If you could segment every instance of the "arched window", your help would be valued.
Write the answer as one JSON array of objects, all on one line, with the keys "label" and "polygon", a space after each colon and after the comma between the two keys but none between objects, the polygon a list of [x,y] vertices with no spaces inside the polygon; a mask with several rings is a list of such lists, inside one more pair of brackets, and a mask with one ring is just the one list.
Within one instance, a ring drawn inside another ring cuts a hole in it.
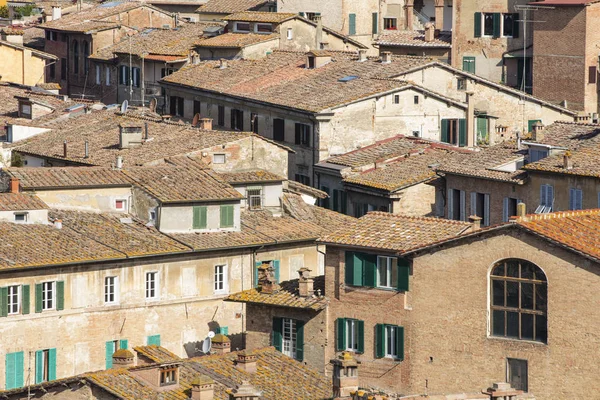
[{"label": "arched window", "polygon": [[491,282],[491,332],[494,336],[543,342],[547,342],[547,282],[545,274],[539,267],[528,261],[517,259],[508,259],[498,262],[492,269],[490,278]]},{"label": "arched window", "polygon": [[89,44],[88,42],[84,40],[83,43],[84,66],[84,74],[86,74],[87,75],[89,71],[89,62],[88,58],[90,53],[89,48]]},{"label": "arched window", "polygon": [[79,71],[79,45],[77,40],[74,40],[72,44],[73,58],[73,73],[78,75]]}]

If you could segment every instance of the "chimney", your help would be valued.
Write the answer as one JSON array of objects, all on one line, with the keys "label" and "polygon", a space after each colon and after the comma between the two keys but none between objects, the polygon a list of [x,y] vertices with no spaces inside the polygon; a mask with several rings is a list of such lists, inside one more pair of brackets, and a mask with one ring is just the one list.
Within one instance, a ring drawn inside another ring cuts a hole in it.
[{"label": "chimney", "polygon": [[216,354],[223,354],[230,353],[231,349],[231,343],[229,338],[225,335],[219,333],[214,336],[211,341],[212,344],[211,353]]},{"label": "chimney", "polygon": [[322,19],[321,15],[315,15],[313,19],[313,21],[317,24],[316,28],[316,32],[315,49],[320,49],[321,47],[323,32],[323,28]]},{"label": "chimney", "polygon": [[63,157],[66,158],[67,158],[68,153],[67,148],[67,143],[66,139],[63,143]]},{"label": "chimney", "polygon": [[112,355],[113,363],[113,368],[125,368],[135,366],[135,358],[134,354],[130,351],[126,349],[119,349]]},{"label": "chimney", "polygon": [[23,45],[24,43],[23,39],[24,31],[20,29],[12,28],[4,28],[1,35],[2,39],[10,43],[16,44],[19,45]]},{"label": "chimney", "polygon": [[257,359],[256,355],[251,354],[243,350],[237,353],[236,367],[241,370],[247,373],[252,374],[256,373],[257,369],[256,361]]},{"label": "chimney", "polygon": [[539,142],[543,141],[545,135],[544,132],[544,126],[541,122],[537,121],[538,122],[535,122],[532,128],[532,139],[537,142]]},{"label": "chimney", "polygon": [[119,170],[122,169],[123,165],[123,157],[119,155],[116,158],[115,168]]},{"label": "chimney", "polygon": [[473,98],[474,92],[470,91],[466,92],[467,108],[467,117],[466,121],[467,129],[467,147],[471,148],[475,146],[475,138],[476,134],[475,127],[475,109],[474,102]]},{"label": "chimney", "polygon": [[367,50],[365,49],[359,49],[358,52],[358,61],[360,62],[364,62],[368,60],[367,55]]},{"label": "chimney", "polygon": [[274,276],[274,269],[270,263],[263,263],[258,269],[258,283],[262,294],[272,294],[277,292],[279,288]]},{"label": "chimney", "polygon": [[55,5],[53,5],[52,8],[52,21],[60,19],[62,16],[62,11],[61,6]]},{"label": "chimney", "polygon": [[298,270],[299,276],[299,296],[304,297],[312,297],[314,294],[314,280],[310,276],[311,270],[305,267]]},{"label": "chimney", "polygon": [[387,51],[383,51],[382,53],[381,51],[381,62],[384,63],[391,63],[392,55],[391,57],[391,52]]},{"label": "chimney", "polygon": [[496,400],[513,399],[517,396],[523,394],[523,391],[513,389],[509,383],[502,382],[500,383],[494,383],[492,387],[483,392],[483,394],[490,396],[490,400]]},{"label": "chimney", "polygon": [[231,389],[225,390],[229,396],[229,400],[257,400],[262,397],[262,392],[258,390],[246,380],[243,380],[241,385],[236,389]]},{"label": "chimney", "polygon": [[11,177],[10,180],[9,189],[10,193],[19,193],[20,189],[20,182],[19,178],[13,177]]},{"label": "chimney", "polygon": [[190,400],[214,400],[214,380],[209,377],[205,375],[201,375],[191,381],[191,393]]},{"label": "chimney", "polygon": [[350,397],[352,392],[356,392],[358,389],[358,364],[350,352],[344,351],[339,357],[339,358],[331,360],[334,369],[333,376],[333,389],[334,397]]},{"label": "chimney", "polygon": [[434,41],[435,37],[435,27],[433,23],[429,22],[425,24],[424,42],[430,42]]},{"label": "chimney", "polygon": [[89,144],[87,140],[84,143],[84,157],[85,159],[89,158]]},{"label": "chimney", "polygon": [[444,28],[444,6],[445,0],[435,0],[435,24],[436,30],[443,30]]},{"label": "chimney", "polygon": [[54,227],[57,229],[62,229],[62,220],[60,219],[54,219],[53,222]]},{"label": "chimney", "polygon": [[569,170],[573,169],[573,166],[572,155],[570,151],[566,151],[564,155],[563,156],[563,165],[564,169]]},{"label": "chimney", "polygon": [[120,123],[119,126],[119,145],[120,149],[127,149],[139,146],[143,143],[143,127],[139,124],[132,124]]},{"label": "chimney", "polygon": [[201,118],[200,121],[199,128],[205,130],[212,130],[213,119],[211,118]]},{"label": "chimney", "polygon": [[469,221],[472,225],[471,230],[471,232],[477,231],[481,229],[481,224],[482,218],[478,216],[474,215],[470,216],[469,217]]},{"label": "chimney", "polygon": [[526,204],[522,202],[517,204],[517,217],[525,217],[526,213]]},{"label": "chimney", "polygon": [[219,68],[222,69],[226,69],[228,66],[227,60],[225,59],[220,59],[220,63]]},{"label": "chimney", "polygon": [[405,19],[404,17],[405,23],[405,30],[413,30],[414,12],[414,2],[412,1],[407,1],[405,7],[404,5],[405,11]]}]

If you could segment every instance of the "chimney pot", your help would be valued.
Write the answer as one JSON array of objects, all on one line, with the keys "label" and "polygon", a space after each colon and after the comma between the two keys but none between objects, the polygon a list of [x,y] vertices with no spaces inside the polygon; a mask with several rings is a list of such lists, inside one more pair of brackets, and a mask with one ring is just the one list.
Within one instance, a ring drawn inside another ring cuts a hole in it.
[{"label": "chimney pot", "polygon": [[524,203],[518,203],[517,206],[517,217],[525,217],[526,215],[526,204]]},{"label": "chimney pot", "polygon": [[381,53],[381,62],[384,63],[391,63],[392,56],[390,51],[384,51],[382,52]]},{"label": "chimney pot", "polygon": [[212,130],[213,120],[212,118],[201,118],[200,121],[199,128],[205,130]]},{"label": "chimney pot", "polygon": [[113,353],[112,357],[113,361],[113,368],[123,368],[135,366],[135,358],[134,354],[130,351],[126,349],[119,349]]},{"label": "chimney pot", "polygon": [[220,59],[220,69],[226,69],[228,66],[227,60],[225,59]]},{"label": "chimney pot", "polygon": [[424,41],[426,42],[430,42],[434,41],[435,37],[435,27],[433,23],[429,22],[425,24],[425,28]]},{"label": "chimney pot", "polygon": [[19,178],[13,177],[11,177],[10,180],[10,185],[9,187],[10,193],[19,193],[20,189],[20,182]]},{"label": "chimney pot", "polygon": [[122,169],[123,165],[123,157],[119,155],[116,158],[115,168],[119,170]]},{"label": "chimney pot", "polygon": [[244,350],[237,353],[236,367],[248,373],[252,374],[256,373],[257,369],[256,362],[257,358],[256,355],[250,354]]},{"label": "chimney pot", "polygon": [[473,232],[481,229],[481,224],[482,218],[476,215],[471,215],[473,216],[469,216],[469,221],[472,225],[471,231]]},{"label": "chimney pot", "polygon": [[214,400],[214,380],[209,377],[204,375],[201,375],[195,379],[191,383],[191,400]]},{"label": "chimney pot", "polygon": [[314,280],[310,276],[311,269],[305,268],[298,269],[299,277],[299,282],[298,280],[299,286],[299,296],[304,297],[312,297],[314,294]]},{"label": "chimney pot", "polygon": [[359,59],[358,60],[359,62],[363,62],[367,61],[367,50],[365,49],[359,49],[358,52]]},{"label": "chimney pot", "polygon": [[214,336],[211,341],[212,345],[211,352],[215,354],[223,354],[230,353],[231,349],[231,343],[229,338],[225,335],[219,333]]},{"label": "chimney pot", "polygon": [[569,170],[573,169],[572,155],[570,151],[566,151],[563,157],[563,165],[564,169]]}]

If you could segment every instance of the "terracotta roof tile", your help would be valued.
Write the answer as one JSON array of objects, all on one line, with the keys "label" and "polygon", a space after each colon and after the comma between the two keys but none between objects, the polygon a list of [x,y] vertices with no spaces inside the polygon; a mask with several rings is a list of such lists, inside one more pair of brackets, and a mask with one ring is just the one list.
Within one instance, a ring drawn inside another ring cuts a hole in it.
[{"label": "terracotta roof tile", "polygon": [[179,361],[182,359],[170,351],[163,347],[155,345],[147,345],[145,346],[138,346],[133,348],[134,351],[148,358],[153,362],[158,363],[163,363],[170,362]]},{"label": "terracotta roof tile", "polygon": [[210,0],[198,8],[197,12],[202,13],[217,13],[230,14],[238,12],[257,10],[269,3],[269,0]]},{"label": "terracotta roof tile", "polygon": [[301,195],[306,194],[313,197],[320,199],[324,199],[330,197],[326,192],[322,191],[310,186],[301,183],[296,181],[289,180],[287,183],[287,188],[284,188],[284,190],[290,193],[299,194]]},{"label": "terracotta roof tile", "polygon": [[379,212],[370,212],[361,218],[323,237],[320,241],[325,243],[370,248],[382,249],[397,252],[403,252],[431,243],[457,236],[469,229],[471,225],[468,223],[435,218],[415,217]]},{"label": "terracotta roof tile", "polygon": [[15,211],[34,210],[38,210],[47,209],[48,207],[43,201],[36,196],[31,194],[19,193],[0,193],[0,211]]},{"label": "terracotta roof tile", "polygon": [[319,226],[323,229],[323,232],[328,232],[345,226],[350,223],[356,221],[356,218],[349,216],[321,207],[307,204],[303,199],[301,194],[289,193],[284,193],[283,200],[283,206],[285,211],[290,215],[298,220],[310,222]]},{"label": "terracotta roof tile", "polygon": [[241,33],[226,33],[214,37],[196,41],[196,46],[204,48],[242,48],[259,43],[277,39],[280,35],[276,33],[269,34]]},{"label": "terracotta roof tile", "polygon": [[228,21],[241,21],[256,22],[275,23],[279,23],[284,21],[288,19],[296,17],[299,14],[293,13],[267,12],[249,11],[243,11],[231,14],[223,18],[223,20]]},{"label": "terracotta roof tile", "polygon": [[451,32],[441,32],[440,35],[430,42],[425,41],[425,34],[424,30],[411,31],[401,30],[384,30],[374,43],[380,46],[405,47],[443,48],[451,49]]},{"label": "terracotta roof tile", "polygon": [[121,171],[109,168],[99,167],[59,167],[37,168],[16,168],[12,167],[5,170],[7,174],[20,180],[20,187],[24,190],[74,188],[117,187],[126,187],[131,186],[131,182]]},{"label": "terracotta roof tile", "polygon": [[251,171],[229,172],[220,172],[216,174],[225,182],[232,184],[253,183],[276,182],[281,182],[286,180],[286,178],[280,176],[264,170],[249,170]]}]

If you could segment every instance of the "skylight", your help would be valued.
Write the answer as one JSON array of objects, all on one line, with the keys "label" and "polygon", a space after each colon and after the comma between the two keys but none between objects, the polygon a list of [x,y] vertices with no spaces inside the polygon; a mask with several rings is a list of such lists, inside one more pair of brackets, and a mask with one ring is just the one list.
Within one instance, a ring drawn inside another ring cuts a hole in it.
[{"label": "skylight", "polygon": [[358,78],[358,76],[350,75],[351,76],[346,76],[339,79],[337,80],[340,82],[348,82],[354,80]]}]

